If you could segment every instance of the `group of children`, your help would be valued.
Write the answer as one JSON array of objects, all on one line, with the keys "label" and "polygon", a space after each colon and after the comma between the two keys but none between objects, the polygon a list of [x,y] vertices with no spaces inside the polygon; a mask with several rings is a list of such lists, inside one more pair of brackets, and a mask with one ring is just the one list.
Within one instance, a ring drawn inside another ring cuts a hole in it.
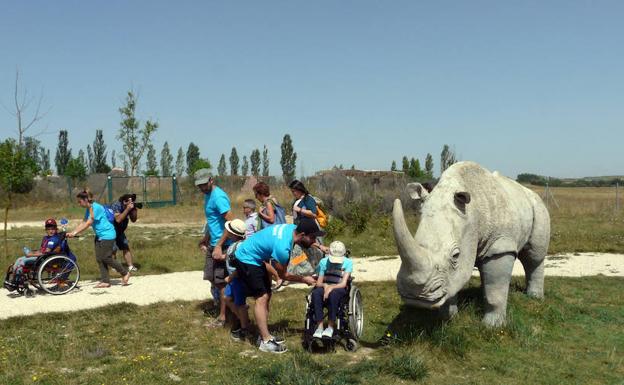
[{"label": "group of children", "polygon": [[[321,339],[326,338],[332,338],[335,329],[338,310],[342,300],[347,294],[346,289],[348,281],[353,269],[353,264],[347,253],[344,243],[340,241],[335,241],[330,244],[328,255],[321,259],[316,270],[316,283],[312,293],[312,302],[315,312],[316,330],[313,337]],[[238,277],[234,261],[236,250],[243,241],[252,236],[261,228],[259,217],[254,200],[246,199],[243,205],[245,220],[235,219],[225,222],[226,237],[232,241],[226,252],[226,265],[229,274],[226,280],[225,296],[224,300],[227,306],[237,319],[231,333],[232,340],[241,340],[247,338],[250,323],[246,303],[247,295],[245,285]],[[279,287],[282,281],[277,272],[268,261],[264,263],[269,276],[275,283],[272,287]],[[328,321],[327,328],[324,328],[323,318],[323,307],[328,308]]]}]

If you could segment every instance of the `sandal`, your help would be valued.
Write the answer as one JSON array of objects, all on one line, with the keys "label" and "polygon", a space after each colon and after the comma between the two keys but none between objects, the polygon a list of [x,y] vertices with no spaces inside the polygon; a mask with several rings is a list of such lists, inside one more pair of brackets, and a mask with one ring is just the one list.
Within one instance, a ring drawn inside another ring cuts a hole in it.
[{"label": "sandal", "polygon": [[104,283],[102,282],[98,284],[94,287],[97,288],[107,288],[111,287],[111,284],[109,283]]}]

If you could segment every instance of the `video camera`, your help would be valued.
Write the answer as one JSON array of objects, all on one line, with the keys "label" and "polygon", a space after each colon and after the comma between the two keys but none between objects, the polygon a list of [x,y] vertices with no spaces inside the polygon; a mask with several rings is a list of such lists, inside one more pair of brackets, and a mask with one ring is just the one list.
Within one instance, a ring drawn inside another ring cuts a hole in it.
[{"label": "video camera", "polygon": [[140,209],[144,208],[143,207],[143,202],[136,202],[136,194],[125,194],[119,198],[119,201],[123,203],[123,202],[127,200],[130,200],[135,203],[134,204],[135,208]]}]

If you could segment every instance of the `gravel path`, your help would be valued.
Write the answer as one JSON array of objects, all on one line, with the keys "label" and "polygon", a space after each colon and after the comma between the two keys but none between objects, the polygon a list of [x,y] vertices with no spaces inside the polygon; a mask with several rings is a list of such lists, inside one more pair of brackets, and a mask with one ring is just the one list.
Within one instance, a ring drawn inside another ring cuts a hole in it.
[{"label": "gravel path", "polygon": [[[210,298],[209,283],[202,280],[202,271],[192,271],[159,275],[137,276],[131,278],[129,286],[122,287],[119,280],[112,280],[113,286],[107,289],[96,289],[94,281],[80,281],[80,287],[65,295],[56,296],[39,294],[33,298],[20,297],[0,288],[0,319],[37,313],[63,312],[94,308],[123,302],[144,305],[160,302],[202,300]],[[546,262],[546,275],[577,277],[597,275],[614,276],[624,276],[624,254],[587,253],[548,255]],[[368,257],[364,259],[355,259],[354,264],[356,281],[390,281],[395,279],[400,266],[400,259],[396,256],[388,257]],[[525,272],[517,261],[512,274],[522,276]],[[306,285],[296,284],[288,287],[300,288]]]}]

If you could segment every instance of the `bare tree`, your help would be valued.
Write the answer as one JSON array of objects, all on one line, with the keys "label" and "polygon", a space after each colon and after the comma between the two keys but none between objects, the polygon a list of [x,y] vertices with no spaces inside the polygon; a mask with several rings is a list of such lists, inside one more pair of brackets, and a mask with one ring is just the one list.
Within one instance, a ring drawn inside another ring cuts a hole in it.
[{"label": "bare tree", "polygon": [[[17,122],[18,144],[21,147],[24,143],[24,137],[27,131],[37,122],[44,118],[49,111],[49,109],[45,112],[41,113],[41,107],[43,99],[43,93],[40,94],[38,98],[29,96],[27,88],[24,88],[20,93],[19,70],[16,71],[13,100],[14,106],[14,110],[10,109],[3,105],[7,112],[16,118]],[[34,111],[34,114],[29,118],[27,112],[31,106],[32,108],[34,100],[37,100]],[[37,135],[29,135],[33,137]]]}]

